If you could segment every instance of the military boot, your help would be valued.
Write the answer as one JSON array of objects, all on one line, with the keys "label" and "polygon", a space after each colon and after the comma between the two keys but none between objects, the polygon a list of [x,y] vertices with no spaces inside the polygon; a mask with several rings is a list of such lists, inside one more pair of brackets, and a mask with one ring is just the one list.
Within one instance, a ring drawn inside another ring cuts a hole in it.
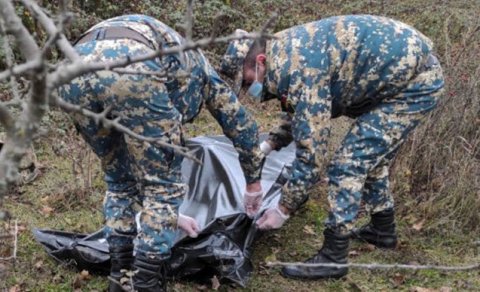
[{"label": "military boot", "polygon": [[371,222],[357,230],[352,233],[354,238],[362,240],[374,245],[380,248],[393,249],[397,246],[397,235],[395,230],[394,211],[393,209],[388,209],[383,211],[375,213],[371,215]]},{"label": "military boot", "polygon": [[[350,234],[342,234],[338,231],[327,228],[324,232],[324,241],[323,246],[316,255],[305,261],[306,264],[346,264],[347,260]],[[305,266],[291,265],[283,268],[281,272],[283,276],[291,278],[309,279],[340,278],[344,276],[348,273],[348,267],[309,267]]]},{"label": "military boot", "polygon": [[166,267],[166,262],[170,256],[157,256],[154,258],[147,257],[145,254],[139,253],[135,256],[134,265],[134,274],[133,278],[134,290],[140,292],[161,292],[167,290]]},{"label": "military boot", "polygon": [[[122,270],[131,270],[133,262],[133,245],[126,245],[128,246],[116,247],[110,247],[109,250],[111,264],[110,273],[109,292],[119,292],[124,291],[130,287],[128,283],[129,282],[125,283],[125,279],[129,279]],[[122,288],[122,284],[126,285]]]}]

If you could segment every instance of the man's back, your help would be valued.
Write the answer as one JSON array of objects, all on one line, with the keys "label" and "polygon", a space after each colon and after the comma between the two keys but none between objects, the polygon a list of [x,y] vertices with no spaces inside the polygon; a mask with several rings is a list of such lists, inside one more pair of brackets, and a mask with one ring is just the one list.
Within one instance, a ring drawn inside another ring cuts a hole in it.
[{"label": "man's back", "polygon": [[[341,102],[344,106],[359,105],[366,99],[379,99],[395,95],[412,79],[426,60],[432,49],[431,41],[415,29],[403,23],[385,17],[366,15],[349,15],[332,17],[298,26],[282,31],[276,34],[279,39],[271,42],[267,48],[267,53],[273,58],[269,70],[277,73],[268,75],[272,87],[278,86],[278,96],[290,91],[297,82],[309,88],[319,88],[319,98],[331,98]],[[322,87],[327,89],[322,92]]]}]

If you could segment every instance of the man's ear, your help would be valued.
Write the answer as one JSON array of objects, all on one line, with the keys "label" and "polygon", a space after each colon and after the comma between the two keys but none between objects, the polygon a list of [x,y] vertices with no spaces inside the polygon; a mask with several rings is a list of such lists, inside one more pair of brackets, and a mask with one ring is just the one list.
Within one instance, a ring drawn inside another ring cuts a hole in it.
[{"label": "man's ear", "polygon": [[261,64],[264,65],[265,65],[266,59],[266,55],[264,54],[258,54],[256,57],[256,62]]}]

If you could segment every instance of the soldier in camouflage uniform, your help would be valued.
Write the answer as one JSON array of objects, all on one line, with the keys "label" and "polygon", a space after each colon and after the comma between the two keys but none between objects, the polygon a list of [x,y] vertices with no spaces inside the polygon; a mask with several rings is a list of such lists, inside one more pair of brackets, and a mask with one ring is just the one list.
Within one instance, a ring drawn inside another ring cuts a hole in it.
[{"label": "soldier in camouflage uniform", "polygon": [[[269,138],[260,146],[265,153],[279,149],[294,141],[296,145],[296,158],[293,163],[291,177],[283,188],[283,194],[277,207],[267,210],[257,222],[260,229],[279,228],[295,210],[308,199],[307,190],[319,181],[320,169],[324,161],[331,120],[342,115],[356,119],[327,168],[329,212],[324,233],[325,238],[323,246],[307,263],[346,263],[350,236],[362,199],[371,215],[371,222],[356,232],[359,237],[379,247],[394,248],[397,241],[394,222],[393,199],[389,189],[389,167],[399,148],[408,135],[435,106],[444,86],[442,71],[437,59],[432,53],[432,42],[417,30],[403,23],[387,18],[368,15],[353,15],[333,17],[291,28],[275,34],[276,39],[264,42],[235,41],[230,44],[222,62],[222,71],[236,80],[237,87],[241,82],[251,95],[261,101],[277,97],[285,113],[278,128],[270,132]],[[297,278],[338,278],[348,273],[347,268],[287,266],[281,271],[284,276]]]},{"label": "soldier in camouflage uniform", "polygon": [[[138,134],[178,146],[183,145],[182,124],[193,121],[204,104],[231,140],[239,154],[239,161],[244,172],[247,185],[246,195],[254,194],[253,198],[261,197],[260,175],[264,155],[259,147],[257,125],[251,116],[239,102],[234,92],[216,73],[200,50],[192,50],[132,64],[116,71],[106,70],[83,75],[60,89],[60,96],[71,103],[83,105],[87,109],[99,113],[110,107],[108,118],[119,119],[119,123]],[[108,189],[104,201],[104,212],[112,265],[110,291],[123,291],[117,282],[123,282],[122,270],[129,269],[133,262],[135,273],[133,279],[134,288],[139,291],[163,291],[165,282],[161,275],[162,268],[169,255],[176,234],[178,209],[188,188],[181,179],[181,164],[183,157],[170,148],[138,140],[113,129],[104,128],[95,121],[77,113],[74,118],[79,131],[101,160]],[[155,50],[172,48],[183,44],[184,40],[178,33],[158,20],[142,15],[128,15],[106,20],[91,28],[76,43],[75,48],[84,60],[93,62],[108,61],[151,53]],[[178,226],[194,238],[199,231],[197,224],[193,218],[179,214]],[[246,208],[250,215],[257,207],[247,203]],[[140,229],[136,230],[135,217],[138,212]]]}]

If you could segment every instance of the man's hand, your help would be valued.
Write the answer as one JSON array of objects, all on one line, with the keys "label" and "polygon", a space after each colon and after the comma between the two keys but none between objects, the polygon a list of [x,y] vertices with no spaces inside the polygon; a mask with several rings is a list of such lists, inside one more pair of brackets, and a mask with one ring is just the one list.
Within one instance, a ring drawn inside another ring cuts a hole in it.
[{"label": "man's hand", "polygon": [[285,210],[287,209],[277,205],[276,207],[268,209],[257,221],[256,223],[259,229],[263,230],[276,229],[280,228],[284,223],[290,216],[289,215],[284,213],[285,212],[279,209],[281,208]]},{"label": "man's hand", "polygon": [[263,193],[260,182],[258,182],[247,185],[246,190],[244,196],[244,207],[247,214],[250,218],[253,218],[260,208],[262,204]]},{"label": "man's hand", "polygon": [[195,238],[197,237],[200,230],[196,221],[194,218],[184,215],[179,213],[178,216],[177,220],[177,224],[178,228],[179,228],[186,232],[189,237]]}]

